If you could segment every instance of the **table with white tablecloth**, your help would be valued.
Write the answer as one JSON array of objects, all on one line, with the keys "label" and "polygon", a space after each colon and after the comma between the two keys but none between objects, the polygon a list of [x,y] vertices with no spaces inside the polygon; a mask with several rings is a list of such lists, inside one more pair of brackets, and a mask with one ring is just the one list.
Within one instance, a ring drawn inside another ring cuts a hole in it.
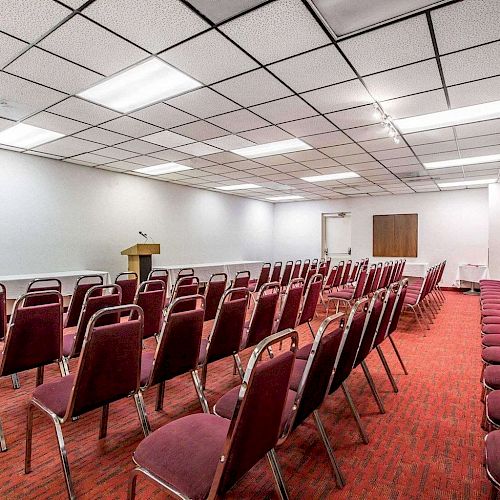
[{"label": "table with white tablecloth", "polygon": [[429,269],[429,264],[425,262],[410,262],[406,261],[403,272],[403,276],[408,277],[425,277],[428,267]]},{"label": "table with white tablecloth", "polygon": [[460,288],[462,282],[466,282],[470,283],[471,287],[470,293],[474,292],[474,284],[479,282],[484,279],[489,279],[489,270],[487,265],[479,264],[459,264],[457,269],[456,282]]}]

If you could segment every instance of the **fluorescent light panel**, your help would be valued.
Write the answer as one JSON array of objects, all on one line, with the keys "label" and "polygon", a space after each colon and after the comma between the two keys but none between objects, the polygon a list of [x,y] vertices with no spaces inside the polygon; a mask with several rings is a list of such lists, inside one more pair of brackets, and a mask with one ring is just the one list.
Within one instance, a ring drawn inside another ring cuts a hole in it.
[{"label": "fluorescent light panel", "polygon": [[447,160],[432,162],[423,163],[423,166],[427,169],[434,169],[450,167],[462,166],[480,164],[495,162],[500,161],[500,154],[494,154],[492,155],[488,155],[475,157],[461,158],[451,160]]},{"label": "fluorescent light panel", "polygon": [[249,158],[255,158],[300,151],[312,149],[313,147],[297,138],[293,139],[263,144],[232,150],[233,153]]},{"label": "fluorescent light panel", "polygon": [[496,177],[495,179],[486,179],[472,180],[456,181],[450,182],[438,183],[439,188],[452,187],[459,187],[468,186],[483,185],[495,183],[497,182],[497,181]]},{"label": "fluorescent light panel", "polygon": [[192,78],[157,58],[151,58],[146,61],[119,73],[78,94],[80,97],[123,113],[127,113],[150,104],[175,96],[187,91],[200,87],[201,83]]},{"label": "fluorescent light panel", "polygon": [[288,195],[286,196],[279,196],[265,198],[268,200],[273,201],[284,201],[293,200],[304,199],[304,197],[299,195]]},{"label": "fluorescent light panel", "polygon": [[0,132],[0,143],[6,145],[25,149],[29,149],[53,140],[64,137],[64,134],[22,123],[16,125]]},{"label": "fluorescent light panel", "polygon": [[151,175],[159,175],[173,173],[192,169],[192,167],[170,162],[170,163],[161,164],[142,168],[136,169],[133,171],[146,174]]},{"label": "fluorescent light panel", "polygon": [[342,173],[330,174],[313,176],[303,177],[300,179],[310,182],[320,182],[334,180],[338,180],[361,177],[357,173],[353,172],[344,172]]},{"label": "fluorescent light panel", "polygon": [[254,184],[237,184],[239,185],[234,185],[222,186],[215,188],[224,191],[231,191],[238,190],[253,189],[258,188],[261,186]]},{"label": "fluorescent light panel", "polygon": [[395,120],[394,123],[401,133],[406,134],[426,130],[456,125],[478,121],[492,119],[500,117],[500,101],[486,103],[433,113]]}]

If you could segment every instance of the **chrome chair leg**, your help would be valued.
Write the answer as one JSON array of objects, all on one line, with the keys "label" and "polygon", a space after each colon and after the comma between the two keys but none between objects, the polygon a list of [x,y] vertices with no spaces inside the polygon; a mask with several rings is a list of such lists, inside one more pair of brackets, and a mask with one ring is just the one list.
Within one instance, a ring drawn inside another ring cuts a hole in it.
[{"label": "chrome chair leg", "polygon": [[0,421],[0,452],[4,452],[7,451],[7,447],[2,425],[1,420]]},{"label": "chrome chair leg", "polygon": [[191,371],[191,375],[196,392],[203,412],[206,413],[210,413],[208,403],[204,394],[203,388],[197,370]]},{"label": "chrome chair leg", "polygon": [[136,406],[141,426],[143,432],[146,438],[151,432],[151,428],[147,416],[144,402],[143,397],[141,392],[136,393],[138,394],[134,394],[134,399]]},{"label": "chrome chair leg", "polygon": [[62,431],[61,425],[57,418],[58,417],[52,417],[53,423],[54,423],[59,450],[61,463],[65,479],[68,495],[71,500],[77,499],[76,497],[71,476],[69,464]]},{"label": "chrome chair leg", "polygon": [[25,474],[31,473],[31,466],[32,444],[32,436],[33,420],[33,416],[34,406],[30,403],[28,404],[27,413],[26,435],[25,452]]},{"label": "chrome chair leg", "polygon": [[365,444],[368,444],[369,440],[360,418],[359,412],[358,412],[353,400],[348,389],[346,382],[343,382],[341,385],[342,389],[350,407],[352,413],[354,417],[360,433],[362,440]]},{"label": "chrome chair leg", "polygon": [[384,368],[391,384],[394,392],[398,394],[398,388],[389,366],[380,346],[377,346],[376,349],[378,353]]},{"label": "chrome chair leg", "polygon": [[315,410],[313,413],[314,420],[319,433],[325,447],[331,463],[335,476],[337,485],[339,488],[343,488],[346,482],[339,465],[335,457],[329,440],[326,431],[320,418],[318,410]]},{"label": "chrome chair leg", "polygon": [[388,336],[388,337],[395,352],[401,366],[406,376],[407,374],[408,376],[408,372],[402,359],[395,343],[391,335]]},{"label": "chrome chair leg", "polygon": [[289,496],[287,490],[283,477],[279,463],[277,459],[276,453],[274,449],[271,449],[266,455],[269,461],[277,487],[277,491],[281,500],[289,500]]},{"label": "chrome chair leg", "polygon": [[242,366],[241,360],[238,353],[234,353],[233,356],[238,373],[242,381],[243,381],[244,375],[244,370]]},{"label": "chrome chair leg", "polygon": [[312,327],[310,323],[311,322],[307,322],[307,324],[309,328],[311,334],[314,340],[315,336],[315,332],[314,332]]},{"label": "chrome chair leg", "polygon": [[380,411],[380,413],[385,414],[385,409],[382,401],[376,387],[370,372],[367,366],[365,361],[363,360],[361,363],[362,368],[371,390]]},{"label": "chrome chair leg", "polygon": [[15,373],[11,375],[11,378],[13,389],[18,389],[20,388],[20,384],[19,377],[17,373]]},{"label": "chrome chair leg", "polygon": [[101,439],[105,438],[107,434],[107,430],[109,411],[109,404],[105,404],[102,408],[101,418],[100,422],[99,439]]},{"label": "chrome chair leg", "polygon": [[206,383],[208,368],[208,363],[205,362],[202,366],[201,379],[201,385],[203,390],[207,389],[206,388]]},{"label": "chrome chair leg", "polygon": [[136,489],[138,470],[134,469],[131,474],[130,478],[129,479],[129,483],[127,499],[130,500],[134,500],[136,495]]}]

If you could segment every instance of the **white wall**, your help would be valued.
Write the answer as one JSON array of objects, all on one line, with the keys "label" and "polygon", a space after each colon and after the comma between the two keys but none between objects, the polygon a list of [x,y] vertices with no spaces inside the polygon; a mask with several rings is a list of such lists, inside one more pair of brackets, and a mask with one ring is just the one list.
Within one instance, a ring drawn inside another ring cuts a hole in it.
[{"label": "white wall", "polygon": [[152,236],[161,246],[162,255],[154,257],[154,265],[213,262],[237,260],[268,260],[272,252],[273,204],[158,181],[75,165],[43,158],[2,150],[0,154],[0,275],[89,269],[109,271],[113,276],[127,268],[127,257],[119,255],[121,250],[142,240],[137,231],[141,230]]},{"label": "white wall", "polygon": [[492,184],[488,186],[489,200],[489,268],[491,279],[500,279],[500,184]]},{"label": "white wall", "polygon": [[276,260],[283,260],[321,256],[321,214],[343,211],[352,213],[352,239],[353,259],[369,256],[375,261],[382,260],[372,257],[372,218],[374,214],[407,213],[418,213],[419,234],[418,257],[407,261],[436,263],[445,258],[448,262],[443,282],[451,286],[455,281],[457,268],[460,263],[471,263],[486,264],[488,259],[488,189],[475,189],[469,190],[376,197],[356,198],[326,201],[279,204],[275,206],[273,255]]}]

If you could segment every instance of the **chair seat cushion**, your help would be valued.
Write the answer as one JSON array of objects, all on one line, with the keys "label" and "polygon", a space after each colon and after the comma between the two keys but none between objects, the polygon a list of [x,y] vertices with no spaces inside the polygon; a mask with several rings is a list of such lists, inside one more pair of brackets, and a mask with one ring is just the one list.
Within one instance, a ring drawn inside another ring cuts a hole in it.
[{"label": "chair seat cushion", "polygon": [[44,406],[48,408],[60,418],[64,417],[73,386],[74,375],[68,375],[54,382],[41,384],[40,386],[36,387],[33,393],[33,398],[40,402]]},{"label": "chair seat cushion", "polygon": [[484,372],[484,385],[488,388],[492,390],[500,390],[500,366],[492,365],[490,366],[486,366]]},{"label": "chair seat cushion", "polygon": [[493,423],[498,425],[500,422],[500,390],[496,390],[489,393],[486,398],[486,412],[487,418],[493,422]]},{"label": "chair seat cushion", "polygon": [[497,307],[494,308],[490,306],[488,309],[483,309],[481,312],[483,316],[483,317],[496,316],[494,317],[500,316],[500,305],[497,309]]},{"label": "chair seat cushion", "polygon": [[296,359],[300,359],[307,360],[310,354],[312,347],[312,343],[309,343],[296,351]]},{"label": "chair seat cushion", "polygon": [[201,341],[199,355],[198,359],[198,363],[199,365],[204,364],[207,354],[208,339],[202,339]]},{"label": "chair seat cushion", "polygon": [[335,291],[328,294],[328,298],[333,299],[338,299],[349,300],[353,297],[353,292],[351,291],[347,291],[341,290],[339,291]]},{"label": "chair seat cushion", "polygon": [[154,351],[143,351],[141,358],[141,374],[140,383],[141,387],[146,386],[149,380],[152,369],[154,357]]},{"label": "chair seat cushion", "polygon": [[497,484],[500,480],[500,430],[495,430],[487,435],[485,439],[485,465],[487,473]]},{"label": "chair seat cushion", "polygon": [[496,347],[495,346],[491,347],[486,347],[486,348],[482,350],[482,357],[483,361],[489,364],[493,364],[498,365],[500,364],[500,347]]},{"label": "chair seat cushion", "polygon": [[404,298],[404,304],[407,305],[416,305],[418,297],[419,296],[413,296],[406,294]]},{"label": "chair seat cushion", "polygon": [[482,320],[482,325],[495,324],[500,324],[500,313],[496,316],[492,316],[484,317]]},{"label": "chair seat cushion", "polygon": [[229,427],[230,421],[211,414],[194,414],[176,420],[163,426],[144,439],[137,448],[134,454],[134,461],[189,498],[194,499],[202,499],[207,497],[221,456]]},{"label": "chair seat cushion", "polygon": [[77,328],[76,326],[74,327],[69,327],[64,329],[63,342],[63,355],[66,357],[70,356],[73,346],[76,334]]},{"label": "chair seat cushion", "polygon": [[305,369],[308,360],[300,359],[296,359],[294,365],[290,381],[290,387],[293,391],[297,391]]},{"label": "chair seat cushion", "polygon": [[481,329],[483,334],[488,335],[500,334],[500,324],[498,323],[492,323],[494,324],[489,324],[483,325]]},{"label": "chair seat cushion", "polygon": [[482,341],[482,346],[485,347],[491,347],[496,346],[500,347],[500,334],[488,334],[483,336]]}]

